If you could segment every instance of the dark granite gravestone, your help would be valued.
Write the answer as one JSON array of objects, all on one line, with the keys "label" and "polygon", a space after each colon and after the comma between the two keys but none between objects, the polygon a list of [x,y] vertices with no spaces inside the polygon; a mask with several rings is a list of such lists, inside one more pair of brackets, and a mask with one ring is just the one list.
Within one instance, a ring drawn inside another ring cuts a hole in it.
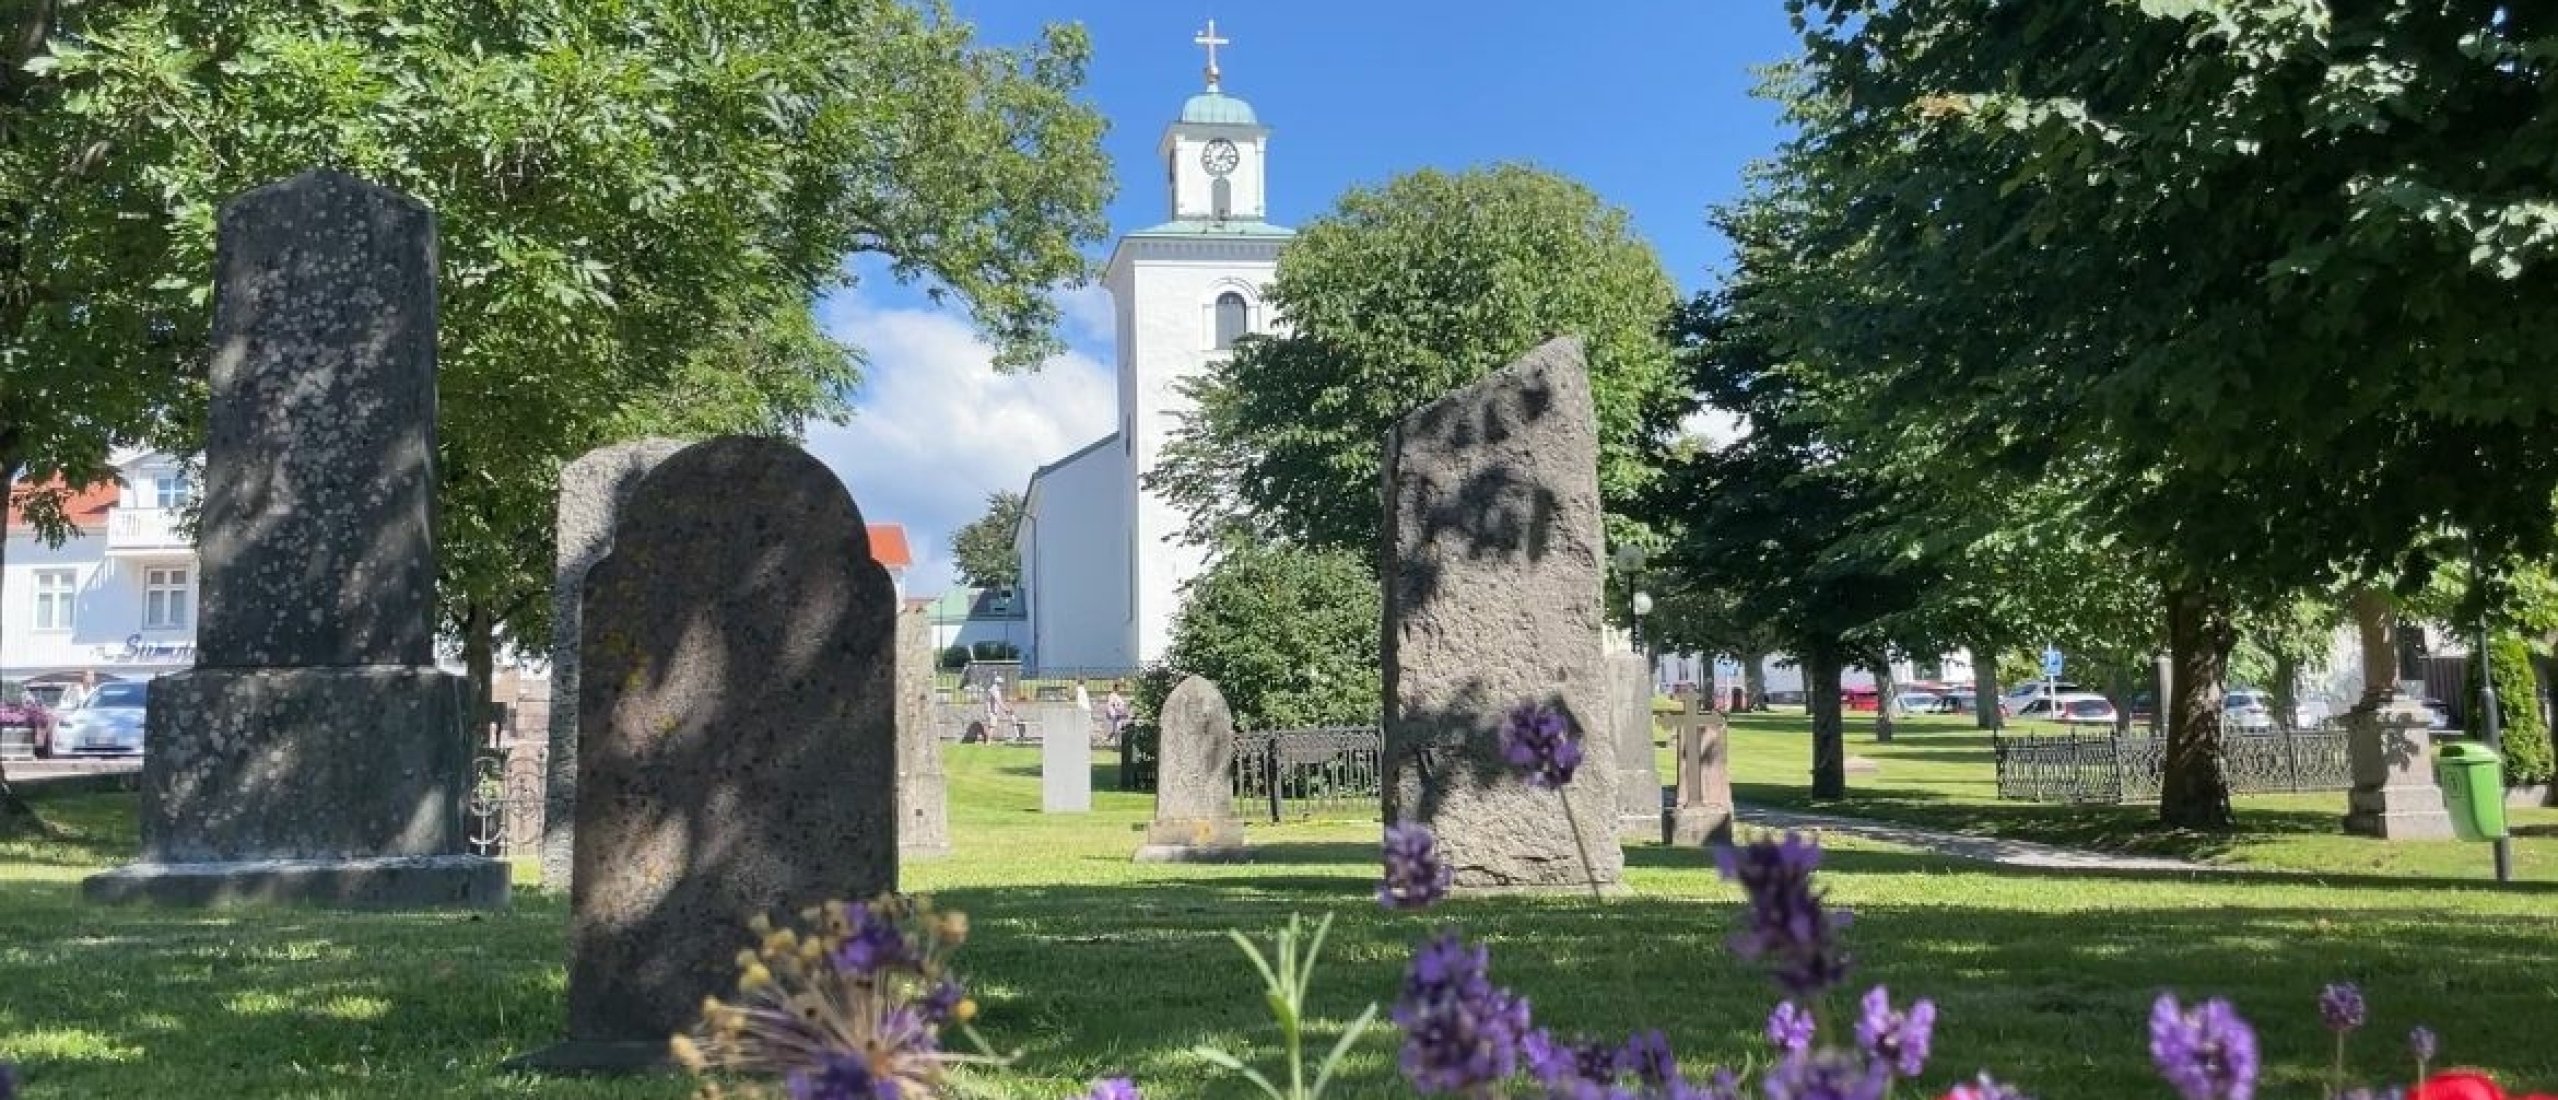
[{"label": "dark granite gravestone", "polygon": [[1140,862],[1225,862],[1248,858],[1242,826],[1233,813],[1232,767],[1234,754],[1235,723],[1227,703],[1213,681],[1189,675],[1169,693],[1160,709],[1156,814],[1134,859]]},{"label": "dark granite gravestone", "polygon": [[669,1036],[694,1024],[703,998],[734,988],[737,950],[754,915],[788,913],[831,899],[865,899],[896,888],[894,625],[896,598],[888,573],[871,558],[864,520],[834,473],[795,446],[771,439],[721,438],[685,447],[644,476],[622,507],[608,554],[589,569],[582,597],[579,767],[568,986],[568,1041],[523,1061],[534,1069],[588,1071],[637,1068],[662,1062]]},{"label": "dark granite gravestone", "polygon": [[1616,653],[1605,658],[1614,763],[1618,770],[1619,834],[1648,841],[1660,832],[1664,811],[1664,799],[1656,757],[1651,707],[1653,680],[1649,661],[1639,653]]},{"label": "dark granite gravestone", "polygon": [[600,447],[567,464],[561,471],[556,514],[556,560],[553,584],[553,637],[551,651],[551,687],[541,875],[545,887],[559,892],[570,889],[573,867],[580,691],[579,633],[583,583],[588,570],[609,551],[615,520],[640,478],[686,444],[670,439],[646,439]]},{"label": "dark granite gravestone", "polygon": [[933,646],[928,610],[922,607],[901,609],[897,621],[897,786],[899,813],[898,837],[901,856],[922,857],[945,855],[951,850],[947,811],[946,781],[934,719],[933,676],[937,654]]},{"label": "dark granite gravestone", "polygon": [[[1578,341],[1563,338],[1407,416],[1385,441],[1384,665],[1385,819],[1430,825],[1459,890],[1613,888],[1621,878],[1615,767],[1601,656],[1602,543],[1594,405]],[[1510,709],[1527,702],[1558,706],[1581,733],[1587,762],[1560,792],[1528,787],[1501,760],[1500,727]]]},{"label": "dark granite gravestone", "polygon": [[436,322],[435,216],[415,200],[342,173],[310,172],[236,197],[219,215],[200,556],[202,610],[197,667],[150,683],[141,801],[142,862],[86,879],[83,894],[92,901],[191,904],[268,901],[354,906],[505,906],[509,872],[502,862],[466,854],[463,810],[470,780],[463,680],[434,669]]}]

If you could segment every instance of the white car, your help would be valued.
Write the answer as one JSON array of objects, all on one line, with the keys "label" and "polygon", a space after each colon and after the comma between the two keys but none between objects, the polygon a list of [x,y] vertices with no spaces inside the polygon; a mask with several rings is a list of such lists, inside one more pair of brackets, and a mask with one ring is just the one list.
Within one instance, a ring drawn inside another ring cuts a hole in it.
[{"label": "white car", "polygon": [[2240,689],[2227,692],[2224,696],[2224,728],[2242,732],[2265,732],[2273,730],[2277,725],[2269,694],[2255,689]]},{"label": "white car", "polygon": [[147,692],[143,682],[117,682],[100,685],[62,718],[54,738],[61,751],[77,755],[137,755],[143,753]]}]

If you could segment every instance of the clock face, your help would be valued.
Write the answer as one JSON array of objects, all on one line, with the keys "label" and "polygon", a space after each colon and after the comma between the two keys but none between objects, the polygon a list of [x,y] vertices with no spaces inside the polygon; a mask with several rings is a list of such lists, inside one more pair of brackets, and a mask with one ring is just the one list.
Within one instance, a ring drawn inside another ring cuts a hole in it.
[{"label": "clock face", "polygon": [[1232,172],[1239,163],[1239,151],[1231,140],[1219,138],[1207,143],[1202,152],[1202,166],[1213,176],[1223,177]]}]

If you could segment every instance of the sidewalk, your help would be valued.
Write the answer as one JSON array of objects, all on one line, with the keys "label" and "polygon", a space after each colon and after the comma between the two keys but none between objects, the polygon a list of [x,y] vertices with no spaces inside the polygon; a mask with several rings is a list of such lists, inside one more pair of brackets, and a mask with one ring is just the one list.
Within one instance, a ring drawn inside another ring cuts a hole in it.
[{"label": "sidewalk", "polygon": [[1741,828],[1827,832],[1893,844],[1953,857],[2019,867],[2058,870],[2163,872],[2224,872],[2223,868],[2178,859],[2117,855],[2029,842],[1966,835],[1867,819],[1742,805],[1737,814]]}]

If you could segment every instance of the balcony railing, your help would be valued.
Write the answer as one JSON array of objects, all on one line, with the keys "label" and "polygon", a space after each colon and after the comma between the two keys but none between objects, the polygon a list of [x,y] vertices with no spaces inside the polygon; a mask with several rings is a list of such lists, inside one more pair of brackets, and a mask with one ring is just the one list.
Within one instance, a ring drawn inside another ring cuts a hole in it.
[{"label": "balcony railing", "polygon": [[192,548],[192,544],[180,527],[180,511],[168,509],[139,509],[118,507],[111,512],[107,528],[109,550],[180,550]]}]

